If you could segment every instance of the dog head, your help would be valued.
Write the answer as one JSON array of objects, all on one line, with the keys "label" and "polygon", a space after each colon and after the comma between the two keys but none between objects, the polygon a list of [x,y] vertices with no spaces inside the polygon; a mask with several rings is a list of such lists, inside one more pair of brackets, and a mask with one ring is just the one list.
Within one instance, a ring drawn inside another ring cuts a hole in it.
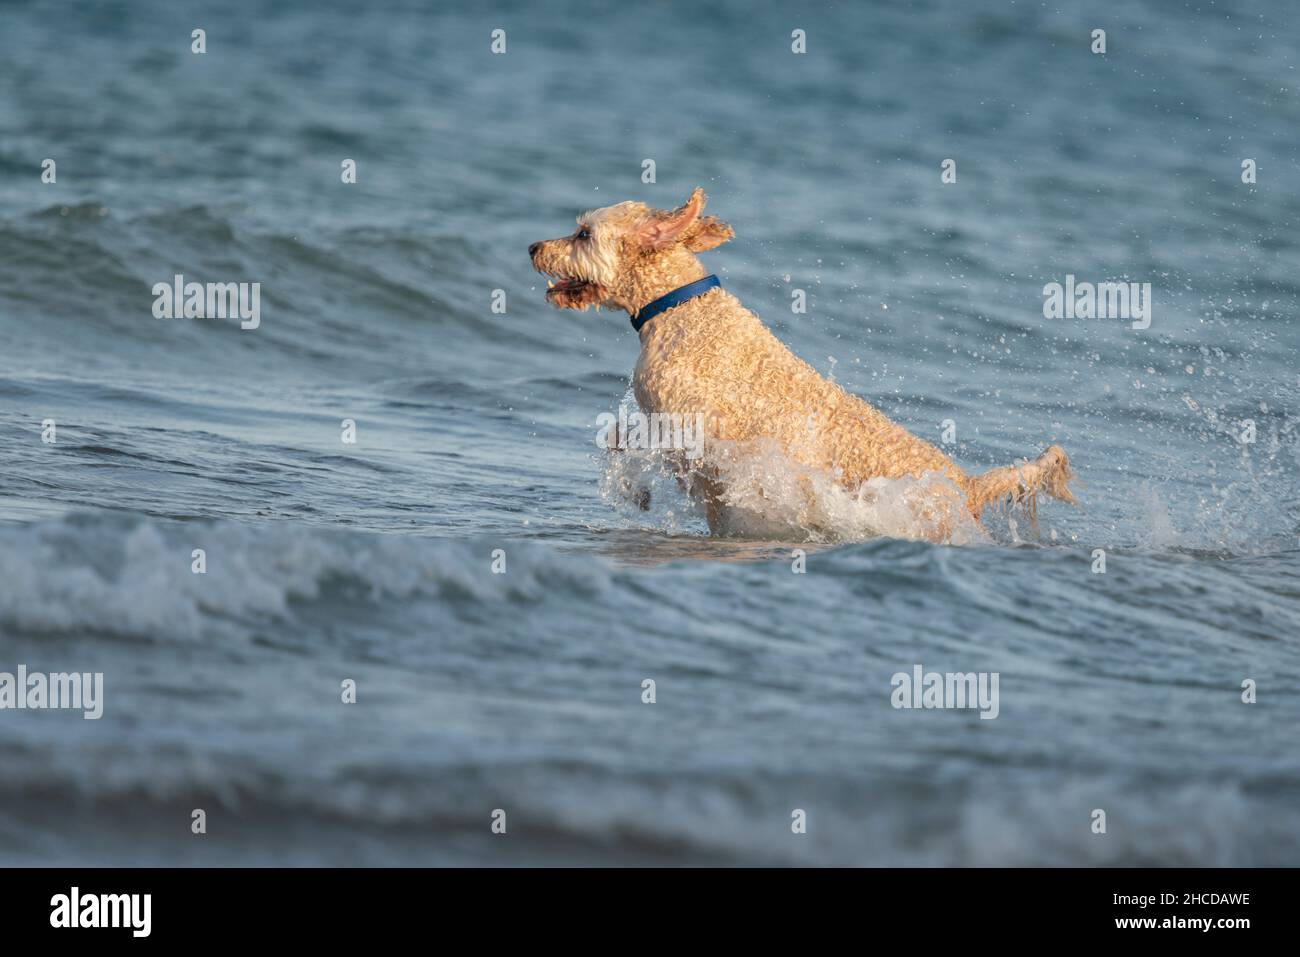
[{"label": "dog head", "polygon": [[735,235],[731,227],[711,216],[700,216],[707,200],[702,189],[697,187],[685,204],[673,210],[657,210],[633,200],[588,212],[578,218],[576,231],[570,236],[533,243],[528,249],[535,269],[553,278],[545,297],[555,308],[582,308],[605,305],[626,309],[630,314],[665,293],[704,275],[695,254],[718,246]]}]

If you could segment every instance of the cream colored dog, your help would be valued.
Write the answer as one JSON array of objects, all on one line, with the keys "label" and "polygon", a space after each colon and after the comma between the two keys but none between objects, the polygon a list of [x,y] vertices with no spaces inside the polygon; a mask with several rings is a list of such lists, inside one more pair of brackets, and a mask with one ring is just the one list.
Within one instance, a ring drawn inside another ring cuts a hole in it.
[{"label": "cream colored dog", "polygon": [[732,227],[702,213],[707,198],[698,187],[682,207],[667,212],[629,201],[585,213],[571,236],[535,243],[528,248],[534,267],[553,278],[545,298],[557,308],[615,307],[626,311],[639,329],[641,350],[633,381],[634,394],[644,413],[704,414],[707,455],[680,471],[685,486],[705,505],[711,532],[722,532],[729,458],[759,443],[774,443],[792,463],[825,475],[853,494],[870,480],[937,475],[949,480],[931,483],[920,509],[927,537],[946,540],[963,507],[977,520],[990,503],[1021,503],[1033,512],[1039,491],[1066,502],[1075,501],[1067,485],[1073,476],[1065,451],[1053,444],[1035,460],[970,476],[933,445],[914,436],[867,403],[824,378],[780,342],[734,295],[711,283],[696,255],[733,237]]}]

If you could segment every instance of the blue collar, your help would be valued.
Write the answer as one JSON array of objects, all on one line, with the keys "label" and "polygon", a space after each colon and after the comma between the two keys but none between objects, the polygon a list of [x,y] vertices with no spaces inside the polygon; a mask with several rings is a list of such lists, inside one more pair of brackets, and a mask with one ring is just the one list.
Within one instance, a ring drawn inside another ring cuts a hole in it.
[{"label": "blue collar", "polygon": [[649,303],[630,318],[633,329],[638,332],[650,319],[667,310],[704,294],[714,288],[720,287],[720,282],[714,274],[673,290]]}]

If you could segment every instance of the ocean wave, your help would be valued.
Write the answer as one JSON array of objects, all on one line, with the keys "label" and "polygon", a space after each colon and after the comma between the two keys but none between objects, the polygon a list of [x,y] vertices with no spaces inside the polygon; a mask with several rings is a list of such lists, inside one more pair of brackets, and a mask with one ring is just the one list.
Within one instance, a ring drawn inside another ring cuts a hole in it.
[{"label": "ocean wave", "polygon": [[[609,571],[601,560],[589,557],[559,564],[548,560],[549,550],[535,543],[511,542],[503,551],[509,574],[491,575],[494,549],[486,544],[402,536],[347,533],[289,524],[254,526],[231,522],[179,523],[115,516],[74,515],[60,520],[0,528],[0,625],[21,633],[55,635],[105,634],[171,642],[249,633],[251,625],[299,620],[304,605],[327,604],[338,596],[373,604],[423,597],[455,603],[486,601],[524,605],[557,588],[575,598],[595,596],[609,587]],[[195,549],[202,549],[205,572],[194,573]]]},{"label": "ocean wave", "polygon": [[[424,330],[457,328],[460,335],[491,337],[477,304],[481,291],[465,278],[483,272],[488,254],[484,244],[435,230],[411,230],[363,225],[313,231],[310,238],[266,228],[247,207],[198,205],[130,214],[93,199],[46,207],[21,218],[0,221],[0,256],[16,267],[0,277],[0,315],[0,325],[27,339],[57,328],[62,336],[70,325],[140,340],[158,340],[157,320],[152,317],[153,286],[181,274],[190,282],[261,282],[265,308],[276,315],[259,339],[291,351],[333,340],[338,349],[371,348],[376,323],[414,325]],[[195,322],[170,325],[169,337],[183,336],[193,346],[211,324]],[[60,323],[31,323],[32,309]]]},{"label": "ocean wave", "polygon": [[[868,781],[841,774],[759,772],[748,768],[612,770],[579,761],[447,760],[395,772],[353,763],[322,776],[286,775],[271,764],[234,770],[211,758],[170,756],[132,774],[86,776],[69,767],[41,773],[39,785],[21,773],[0,783],[7,812],[27,822],[0,855],[8,865],[50,852],[40,819],[66,820],[71,808],[85,821],[84,834],[112,834],[133,820],[130,863],[174,860],[175,843],[157,819],[186,821],[195,806],[225,835],[255,833],[263,864],[305,854],[304,863],[356,863],[357,853],[390,863],[414,851],[424,864],[499,863],[566,865],[576,863],[938,867],[943,866],[1294,866],[1300,859],[1300,814],[1279,789],[1256,781],[1152,780],[1129,774],[1079,775],[1027,774],[1012,787],[994,786],[993,778],[954,784],[922,771],[903,779],[885,772]],[[304,844],[296,827],[317,836],[338,827],[351,833],[342,851],[317,838]],[[494,809],[505,811],[508,841],[489,832]],[[1092,833],[1092,810],[1107,811],[1107,832]],[[790,824],[794,810],[805,814],[806,834],[792,834]],[[83,861],[96,852],[83,841],[76,854]]]}]

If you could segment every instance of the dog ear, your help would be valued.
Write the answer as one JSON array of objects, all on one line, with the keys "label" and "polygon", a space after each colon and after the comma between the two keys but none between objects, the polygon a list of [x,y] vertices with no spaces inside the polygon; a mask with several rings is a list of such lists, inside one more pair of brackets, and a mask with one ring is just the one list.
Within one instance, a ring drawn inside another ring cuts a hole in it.
[{"label": "dog ear", "polygon": [[675,210],[657,213],[649,218],[637,231],[637,238],[643,245],[653,249],[662,249],[682,239],[696,224],[707,200],[702,188],[697,187],[685,204]]},{"label": "dog ear", "polygon": [[694,228],[689,230],[683,238],[683,244],[690,252],[700,252],[714,248],[734,237],[734,231],[732,227],[713,216],[709,216],[698,220]]}]

